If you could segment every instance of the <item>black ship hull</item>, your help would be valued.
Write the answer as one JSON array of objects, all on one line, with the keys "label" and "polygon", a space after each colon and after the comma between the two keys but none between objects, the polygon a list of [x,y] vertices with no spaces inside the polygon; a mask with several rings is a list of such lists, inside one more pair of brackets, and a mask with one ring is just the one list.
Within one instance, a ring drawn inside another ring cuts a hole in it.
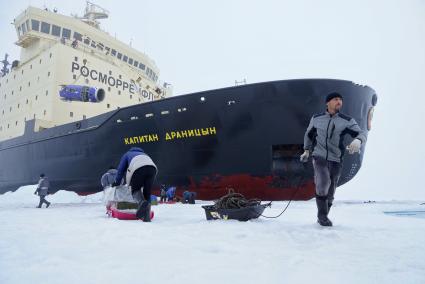
[{"label": "black ship hull", "polygon": [[[232,188],[250,198],[260,198],[264,200],[282,200],[289,199],[306,200],[314,197],[313,171],[310,163],[304,165],[299,162],[299,156],[302,152],[304,133],[312,114],[325,111],[324,97],[328,93],[336,91],[344,96],[343,112],[355,118],[361,128],[366,130],[368,126],[368,113],[376,102],[375,91],[369,87],[357,85],[349,81],[320,79],[278,81],[253,84],[190,94],[124,108],[85,120],[48,129],[33,133],[34,121],[27,122],[24,136],[0,142],[0,193],[16,190],[19,186],[36,183],[39,174],[44,173],[50,178],[52,190],[63,189],[85,194],[101,191],[100,177],[110,165],[117,165],[122,154],[134,146],[143,148],[157,164],[159,171],[155,186],[156,192],[161,184],[176,186],[178,195],[185,190],[196,191],[198,199],[210,200],[224,195]],[[344,184],[354,177],[361,165],[365,145],[362,145],[362,153],[344,156],[343,171],[338,185]]]}]

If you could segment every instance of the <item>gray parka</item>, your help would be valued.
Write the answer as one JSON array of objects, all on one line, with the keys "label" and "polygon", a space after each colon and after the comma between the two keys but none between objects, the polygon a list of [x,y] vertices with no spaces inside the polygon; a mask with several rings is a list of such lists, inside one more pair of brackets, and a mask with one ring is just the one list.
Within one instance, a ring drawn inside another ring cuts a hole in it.
[{"label": "gray parka", "polygon": [[353,138],[357,138],[361,140],[363,145],[367,140],[366,131],[362,130],[354,119],[341,113],[336,113],[333,117],[327,112],[324,113],[317,114],[312,117],[304,137],[304,150],[309,150],[313,157],[320,157],[329,161],[341,162],[345,151],[345,145],[343,145],[343,140],[345,135],[348,134]]},{"label": "gray parka", "polygon": [[48,195],[49,191],[48,192],[49,186],[49,181],[47,177],[42,177],[44,178],[40,178],[36,192],[40,196],[44,196]]}]

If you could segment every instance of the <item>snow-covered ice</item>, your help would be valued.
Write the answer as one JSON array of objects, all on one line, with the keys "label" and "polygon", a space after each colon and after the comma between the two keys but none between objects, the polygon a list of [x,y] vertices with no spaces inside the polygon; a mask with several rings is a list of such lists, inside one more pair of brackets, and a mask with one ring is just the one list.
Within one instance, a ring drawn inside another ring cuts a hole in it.
[{"label": "snow-covered ice", "polygon": [[[230,220],[207,221],[201,205],[212,202],[199,202],[195,205],[181,204],[152,206],[156,216],[151,224],[138,221],[121,221],[106,216],[101,193],[83,198],[71,192],[61,191],[46,198],[53,203],[49,209],[37,209],[38,197],[34,195],[34,186],[20,188],[17,192],[0,195],[0,283],[145,283],[311,283],[425,283],[425,219],[384,214],[383,211],[425,210],[425,206],[416,201],[367,203],[352,201],[337,201],[330,216],[334,223],[333,228],[323,228],[315,223],[315,201],[293,202],[281,218],[273,219],[260,218],[246,222]],[[264,215],[277,215],[285,206],[287,202],[274,202],[272,208],[265,210]]]}]

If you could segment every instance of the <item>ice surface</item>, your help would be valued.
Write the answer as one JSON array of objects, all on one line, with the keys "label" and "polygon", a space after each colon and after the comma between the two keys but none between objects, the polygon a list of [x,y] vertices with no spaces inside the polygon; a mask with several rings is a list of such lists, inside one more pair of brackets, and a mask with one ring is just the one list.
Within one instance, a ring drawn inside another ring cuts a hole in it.
[{"label": "ice surface", "polygon": [[[400,217],[384,214],[384,211],[416,210],[423,207],[417,202],[379,202],[366,204],[361,201],[337,201],[330,214],[335,226],[331,228],[323,228],[315,223],[315,201],[294,202],[278,220],[261,218],[245,222],[230,220],[206,221],[205,214],[201,206],[212,202],[199,202],[195,205],[185,204],[163,204],[153,207],[155,218],[150,224],[137,221],[122,221],[106,217],[101,194],[82,198],[72,192],[59,192],[46,198],[53,203],[49,209],[37,209],[38,197],[33,194],[35,187],[30,185],[12,193],[0,195],[0,283],[167,283],[328,283],[425,283],[425,219]],[[277,215],[285,206],[287,202],[274,202],[272,208],[265,210],[264,215]]]}]

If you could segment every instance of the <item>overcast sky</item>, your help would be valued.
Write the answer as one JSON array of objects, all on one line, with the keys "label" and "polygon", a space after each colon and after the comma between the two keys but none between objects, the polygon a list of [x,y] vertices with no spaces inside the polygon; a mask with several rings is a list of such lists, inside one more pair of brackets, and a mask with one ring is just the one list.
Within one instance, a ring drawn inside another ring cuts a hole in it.
[{"label": "overcast sky", "polygon": [[[128,1],[99,0],[94,2],[110,11],[110,18],[102,22],[102,28],[122,41],[145,53],[152,58],[160,69],[160,80],[172,83],[175,95],[235,85],[235,81],[246,79],[248,83],[295,78],[333,78],[350,80],[370,86],[375,89],[379,97],[362,168],[353,180],[338,190],[336,199],[369,199],[373,200],[408,199],[425,200],[424,184],[421,178],[425,176],[425,142],[424,112],[425,94],[421,85],[425,80],[425,0],[360,0],[354,1],[320,0],[267,1],[231,0],[197,1],[193,0],[167,1],[156,0]],[[16,33],[11,23],[16,16],[29,5],[37,7],[58,8],[59,12],[66,15],[83,13],[86,1],[18,0],[10,1],[0,0],[0,29],[2,36],[0,43],[0,58],[6,52],[11,55],[12,60],[19,57],[19,48],[13,45],[16,40]]]}]

